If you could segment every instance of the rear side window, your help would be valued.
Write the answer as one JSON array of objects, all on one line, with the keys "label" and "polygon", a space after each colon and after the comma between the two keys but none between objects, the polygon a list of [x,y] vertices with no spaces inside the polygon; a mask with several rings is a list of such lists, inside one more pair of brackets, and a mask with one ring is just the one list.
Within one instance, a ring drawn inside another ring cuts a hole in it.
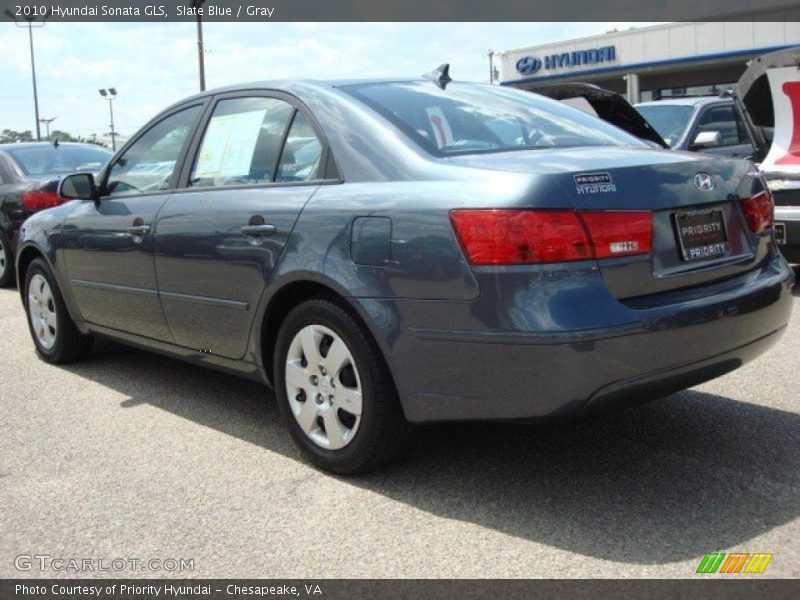
[{"label": "rear side window", "polygon": [[114,164],[110,173],[106,187],[108,195],[118,195],[136,193],[145,193],[169,189],[173,186],[177,163],[188,135],[200,111],[200,106],[194,106],[174,114],[158,122],[139,138]]},{"label": "rear side window", "polygon": [[274,179],[285,137],[295,109],[285,101],[272,98],[251,97],[229,99],[218,102],[208,124],[191,174],[190,185],[197,187],[211,187],[271,183]]},{"label": "rear side window", "polygon": [[276,182],[287,182],[306,181],[320,179],[320,170],[322,154],[322,144],[305,116],[301,113],[297,112],[290,128],[280,160],[276,177]]}]

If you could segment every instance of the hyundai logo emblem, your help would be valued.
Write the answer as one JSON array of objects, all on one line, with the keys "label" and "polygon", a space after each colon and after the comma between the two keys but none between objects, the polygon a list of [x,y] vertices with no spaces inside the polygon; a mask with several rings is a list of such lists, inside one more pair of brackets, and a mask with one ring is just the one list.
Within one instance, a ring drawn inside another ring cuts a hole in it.
[{"label": "hyundai logo emblem", "polygon": [[698,172],[694,177],[693,182],[696,188],[702,191],[710,192],[715,189],[716,185],[715,181],[712,175],[705,172]]},{"label": "hyundai logo emblem", "polygon": [[530,75],[535,73],[541,69],[542,65],[541,59],[531,56],[524,56],[517,61],[516,66],[518,72]]}]

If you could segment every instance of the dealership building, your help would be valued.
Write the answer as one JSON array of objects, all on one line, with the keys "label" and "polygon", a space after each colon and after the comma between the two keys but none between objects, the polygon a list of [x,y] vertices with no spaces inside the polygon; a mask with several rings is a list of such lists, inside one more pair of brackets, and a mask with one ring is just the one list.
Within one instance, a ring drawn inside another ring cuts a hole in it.
[{"label": "dealership building", "polygon": [[750,21],[687,22],[611,31],[605,34],[556,43],[533,46],[500,53],[500,84],[535,90],[538,85],[566,82],[587,82],[624,94],[631,103],[667,97],[721,93],[735,84],[751,59],[765,53],[791,46],[800,45],[800,21],[785,11],[773,11],[768,14],[749,13]]}]

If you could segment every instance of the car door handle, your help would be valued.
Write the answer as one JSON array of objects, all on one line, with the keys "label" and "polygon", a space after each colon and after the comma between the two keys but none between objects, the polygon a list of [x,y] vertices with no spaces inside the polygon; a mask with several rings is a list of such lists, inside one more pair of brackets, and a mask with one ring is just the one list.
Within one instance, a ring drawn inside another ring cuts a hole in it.
[{"label": "car door handle", "polygon": [[261,224],[257,225],[248,225],[241,228],[241,232],[245,235],[252,236],[270,236],[276,233],[276,226],[269,224]]},{"label": "car door handle", "polygon": [[131,235],[138,237],[144,236],[148,234],[150,230],[150,225],[134,225],[126,229],[126,232]]}]

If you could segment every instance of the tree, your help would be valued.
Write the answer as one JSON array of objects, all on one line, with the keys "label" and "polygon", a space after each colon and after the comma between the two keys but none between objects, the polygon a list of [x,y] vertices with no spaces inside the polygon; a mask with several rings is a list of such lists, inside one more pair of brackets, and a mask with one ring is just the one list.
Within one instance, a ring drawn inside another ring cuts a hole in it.
[{"label": "tree", "polygon": [[0,143],[8,143],[32,141],[34,140],[31,130],[20,132],[8,129],[4,129],[0,135]]},{"label": "tree", "polygon": [[76,142],[80,140],[70,134],[70,133],[58,130],[55,130],[50,133],[50,141],[58,139],[61,142]]}]

